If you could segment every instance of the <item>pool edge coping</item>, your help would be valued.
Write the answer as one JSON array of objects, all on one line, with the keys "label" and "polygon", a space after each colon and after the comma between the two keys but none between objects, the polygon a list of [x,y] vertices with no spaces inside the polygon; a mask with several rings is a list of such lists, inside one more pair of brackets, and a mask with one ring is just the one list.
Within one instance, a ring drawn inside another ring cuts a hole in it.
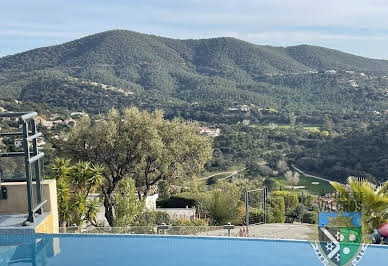
[{"label": "pool edge coping", "polygon": [[[170,239],[185,239],[220,240],[244,241],[255,242],[255,241],[260,242],[272,242],[277,243],[281,242],[294,243],[305,243],[310,244],[315,240],[282,239],[261,238],[245,237],[238,237],[216,236],[207,236],[185,235],[162,235],[140,234],[93,234],[63,233],[51,234],[37,233],[36,236],[51,237],[72,237],[76,236],[89,238],[87,237],[96,238],[98,237],[103,238],[113,237],[124,238],[142,238],[155,239],[159,238]],[[368,244],[368,246],[380,248],[384,248],[388,249],[388,245],[378,244]]]}]

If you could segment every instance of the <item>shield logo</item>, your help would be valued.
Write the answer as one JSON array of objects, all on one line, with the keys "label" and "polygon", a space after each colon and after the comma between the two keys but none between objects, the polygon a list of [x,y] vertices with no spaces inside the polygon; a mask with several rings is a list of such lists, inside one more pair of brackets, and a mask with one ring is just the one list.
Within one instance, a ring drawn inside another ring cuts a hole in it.
[{"label": "shield logo", "polygon": [[311,243],[315,251],[315,253],[323,265],[357,265],[365,253],[367,245],[362,243],[361,216],[360,212],[347,213],[343,212],[344,213],[331,212],[327,213],[321,212],[319,214],[318,237],[319,240]]}]

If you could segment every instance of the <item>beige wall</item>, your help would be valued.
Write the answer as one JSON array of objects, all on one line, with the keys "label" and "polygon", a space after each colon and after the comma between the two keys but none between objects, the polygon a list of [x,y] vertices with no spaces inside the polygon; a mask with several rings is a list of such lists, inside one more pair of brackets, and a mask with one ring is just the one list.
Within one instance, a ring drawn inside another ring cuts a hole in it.
[{"label": "beige wall", "polygon": [[[0,213],[7,214],[28,213],[28,208],[26,186],[26,182],[4,182],[0,185],[7,187],[7,191],[8,197],[6,200],[0,200]],[[44,200],[47,200],[43,207],[43,212],[50,212],[50,215],[44,220],[44,225],[40,225],[36,228],[46,228],[47,233],[54,233],[58,232],[58,210],[57,201],[56,180],[44,180],[41,182],[42,186],[42,196]],[[33,192],[35,192],[35,182],[33,182]]]}]

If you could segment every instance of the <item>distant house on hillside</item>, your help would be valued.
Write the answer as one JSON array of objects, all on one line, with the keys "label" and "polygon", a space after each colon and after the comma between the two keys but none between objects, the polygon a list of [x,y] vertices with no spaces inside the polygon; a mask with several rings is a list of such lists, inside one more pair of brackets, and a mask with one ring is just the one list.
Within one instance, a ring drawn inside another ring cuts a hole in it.
[{"label": "distant house on hillside", "polygon": [[335,70],[326,70],[325,73],[328,74],[335,74],[338,72]]},{"label": "distant house on hillside", "polygon": [[52,128],[54,124],[53,121],[46,121],[41,125],[43,126],[50,129],[51,128]]},{"label": "distant house on hillside", "polygon": [[200,130],[200,134],[202,135],[206,135],[211,137],[215,137],[220,135],[220,130],[219,128],[213,129],[211,129],[207,127],[201,127]]},{"label": "distant house on hillside", "polygon": [[66,119],[68,120],[64,120],[64,124],[70,127],[74,126],[76,123],[76,121],[72,119]]},{"label": "distant house on hillside", "polygon": [[71,117],[82,116],[87,116],[89,115],[83,112],[72,112],[71,115]]},{"label": "distant house on hillside", "polygon": [[240,108],[241,111],[248,112],[250,109],[251,108],[247,105],[241,105]]},{"label": "distant house on hillside", "polygon": [[246,119],[245,118],[242,122],[242,123],[244,126],[248,126],[250,124],[250,120]]},{"label": "distant house on hillside", "polygon": [[39,124],[43,125],[47,120],[40,116],[36,116],[35,119],[36,124],[39,125]]},{"label": "distant house on hillside", "polygon": [[355,87],[353,88],[359,87],[358,83],[357,82],[353,80],[349,80],[348,83],[349,81],[350,86]]}]

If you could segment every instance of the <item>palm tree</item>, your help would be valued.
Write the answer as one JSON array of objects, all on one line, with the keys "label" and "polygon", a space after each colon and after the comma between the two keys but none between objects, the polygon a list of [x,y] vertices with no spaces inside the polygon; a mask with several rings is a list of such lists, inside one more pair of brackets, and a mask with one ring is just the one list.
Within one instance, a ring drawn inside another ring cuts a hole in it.
[{"label": "palm tree", "polygon": [[57,190],[58,212],[61,227],[66,227],[67,222],[71,220],[72,211],[70,204],[70,195],[71,197],[69,182],[68,177],[71,170],[70,164],[70,160],[66,160],[61,158],[57,158],[51,166],[52,174],[51,178],[55,178],[57,182]]},{"label": "palm tree", "polygon": [[329,182],[336,190],[339,193],[338,202],[345,212],[355,212],[360,211],[362,212],[364,233],[371,233],[369,232],[384,222],[388,222],[388,180],[380,186],[376,186],[366,180],[353,177],[349,177],[346,185],[335,182]]},{"label": "palm tree", "polygon": [[81,225],[86,222],[94,224],[100,205],[98,199],[92,199],[89,197],[90,193],[96,192],[102,183],[102,176],[103,168],[98,166],[94,166],[87,162],[79,162],[71,166],[71,161],[59,158],[54,161],[51,167],[53,171],[52,179],[53,178],[57,179],[57,192],[59,212],[59,217],[62,227],[71,224]]}]

